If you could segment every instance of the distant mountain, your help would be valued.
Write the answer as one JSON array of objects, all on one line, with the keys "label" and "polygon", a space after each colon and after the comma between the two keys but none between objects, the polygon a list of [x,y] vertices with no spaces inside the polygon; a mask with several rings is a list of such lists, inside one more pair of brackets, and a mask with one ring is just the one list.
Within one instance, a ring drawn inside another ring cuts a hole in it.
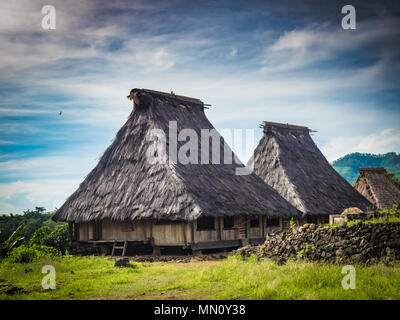
[{"label": "distant mountain", "polygon": [[349,154],[333,162],[332,165],[336,171],[352,184],[355,182],[358,175],[358,167],[384,167],[390,173],[395,173],[395,178],[400,178],[400,154],[397,154],[394,152],[383,154],[355,153]]}]

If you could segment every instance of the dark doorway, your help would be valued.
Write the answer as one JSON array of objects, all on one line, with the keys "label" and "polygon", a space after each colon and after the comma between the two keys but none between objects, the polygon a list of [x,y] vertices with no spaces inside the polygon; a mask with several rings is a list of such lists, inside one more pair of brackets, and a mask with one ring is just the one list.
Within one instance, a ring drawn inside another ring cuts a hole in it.
[{"label": "dark doorway", "polygon": [[92,222],[93,228],[93,240],[100,240],[102,237],[102,222],[100,221],[94,221]]}]

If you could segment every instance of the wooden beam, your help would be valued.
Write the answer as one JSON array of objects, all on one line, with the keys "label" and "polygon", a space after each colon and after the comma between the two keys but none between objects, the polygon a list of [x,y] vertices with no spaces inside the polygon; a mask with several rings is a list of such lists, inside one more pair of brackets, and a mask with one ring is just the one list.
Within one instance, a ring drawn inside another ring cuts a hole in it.
[{"label": "wooden beam", "polygon": [[262,237],[265,237],[265,218],[264,216],[260,216],[261,220],[261,229]]},{"label": "wooden beam", "polygon": [[191,231],[192,239],[192,243],[195,243],[196,242],[195,235],[195,230],[194,232],[195,225],[195,221],[192,221],[191,224]]},{"label": "wooden beam", "polygon": [[222,236],[221,235],[222,231],[221,230],[221,223],[222,225],[221,221],[222,217],[216,217],[217,221],[217,226],[218,230],[217,234],[218,240],[221,240]]},{"label": "wooden beam", "polygon": [[186,222],[182,222],[182,228],[184,243],[186,247],[187,245],[186,229],[187,224]]},{"label": "wooden beam", "polygon": [[73,241],[74,239],[73,228],[73,224],[72,222],[68,222],[68,226],[70,241]]},{"label": "wooden beam", "polygon": [[203,241],[192,245],[192,250],[211,249],[223,248],[236,247],[240,247],[241,245],[241,241],[240,239],[236,239],[234,240],[230,240],[210,241]]},{"label": "wooden beam", "polygon": [[122,256],[125,256],[126,254],[127,249],[128,245],[128,241],[124,241],[123,249],[122,254]]},{"label": "wooden beam", "polygon": [[246,222],[246,239],[250,238],[250,218],[249,216],[245,216]]}]

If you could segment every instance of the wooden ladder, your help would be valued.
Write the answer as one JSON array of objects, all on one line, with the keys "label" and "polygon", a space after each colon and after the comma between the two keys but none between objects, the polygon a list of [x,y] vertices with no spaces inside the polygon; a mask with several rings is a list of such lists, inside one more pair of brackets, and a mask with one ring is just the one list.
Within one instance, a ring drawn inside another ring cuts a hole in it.
[{"label": "wooden ladder", "polygon": [[[128,241],[121,241],[114,240],[111,256],[114,256],[116,250],[122,250],[122,252],[121,256],[125,256],[128,244]],[[119,243],[121,243],[123,242],[123,245],[119,245]]]},{"label": "wooden ladder", "polygon": [[245,220],[243,220],[241,221],[233,227],[238,230],[238,232],[239,238],[244,239],[242,238],[247,238],[247,221]]},{"label": "wooden ladder", "polygon": [[238,229],[239,237],[240,238],[246,238],[246,233],[247,223],[245,223],[240,225],[239,225],[237,229]]}]

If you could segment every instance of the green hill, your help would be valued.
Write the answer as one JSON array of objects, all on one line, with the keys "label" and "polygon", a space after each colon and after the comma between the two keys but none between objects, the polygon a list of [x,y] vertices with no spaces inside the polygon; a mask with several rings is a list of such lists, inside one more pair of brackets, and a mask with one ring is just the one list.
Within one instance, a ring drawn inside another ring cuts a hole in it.
[{"label": "green hill", "polygon": [[400,154],[397,154],[394,152],[383,154],[355,153],[349,154],[333,162],[332,165],[336,171],[352,184],[354,183],[358,175],[358,167],[385,167],[386,170],[391,173],[395,173],[395,178],[400,178]]}]

